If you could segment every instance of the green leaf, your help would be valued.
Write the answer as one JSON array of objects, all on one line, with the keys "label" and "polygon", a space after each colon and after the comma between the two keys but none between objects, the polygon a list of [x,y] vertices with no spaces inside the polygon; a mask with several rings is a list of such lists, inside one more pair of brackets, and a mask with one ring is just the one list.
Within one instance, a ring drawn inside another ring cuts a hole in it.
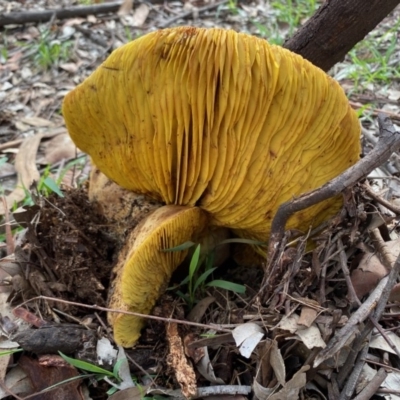
[{"label": "green leaf", "polygon": [[67,356],[61,352],[59,352],[59,353],[62,358],[73,366],[82,370],[98,374],[106,375],[107,376],[114,377],[114,374],[111,372],[102,368],[87,362],[71,358]]},{"label": "green leaf", "polygon": [[199,262],[200,252],[201,247],[200,244],[198,244],[193,254],[190,262],[189,271],[189,280],[192,281],[193,277],[195,272],[198,267]]},{"label": "green leaf", "polygon": [[47,189],[48,189],[55,193],[60,197],[64,197],[63,193],[62,192],[57,184],[51,177],[48,176],[44,179],[43,184]]},{"label": "green leaf", "polygon": [[238,243],[254,245],[265,245],[268,243],[259,241],[249,239],[235,238],[231,239],[227,239],[220,242],[217,246],[225,244],[234,243]]},{"label": "green leaf", "polygon": [[14,354],[14,353],[23,351],[24,350],[19,348],[17,349],[13,349],[2,351],[0,351],[0,357],[2,356],[11,355],[9,354]]},{"label": "green leaf", "polygon": [[163,248],[162,252],[173,252],[185,250],[195,245],[195,243],[190,241],[188,241],[172,248],[164,249]]},{"label": "green leaf", "polygon": [[196,292],[196,291],[201,284],[207,279],[209,275],[213,273],[217,268],[218,267],[214,267],[214,268],[209,269],[202,273],[198,279],[196,281],[194,286],[194,290],[192,291]]},{"label": "green leaf", "polygon": [[238,293],[244,294],[246,290],[246,286],[237,284],[228,281],[222,280],[214,280],[210,282],[205,286],[216,287],[218,287],[227,290],[232,291]]}]

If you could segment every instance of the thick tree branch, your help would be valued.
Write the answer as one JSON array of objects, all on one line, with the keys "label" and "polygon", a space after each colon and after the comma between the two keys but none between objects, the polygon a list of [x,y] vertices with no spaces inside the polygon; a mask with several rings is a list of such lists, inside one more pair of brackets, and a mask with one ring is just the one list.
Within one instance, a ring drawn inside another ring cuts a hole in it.
[{"label": "thick tree branch", "polygon": [[326,71],[328,71],[332,66],[341,61],[353,46],[361,40],[400,3],[400,0],[330,0],[325,2],[316,12],[283,46],[288,49],[301,55],[315,65]]}]

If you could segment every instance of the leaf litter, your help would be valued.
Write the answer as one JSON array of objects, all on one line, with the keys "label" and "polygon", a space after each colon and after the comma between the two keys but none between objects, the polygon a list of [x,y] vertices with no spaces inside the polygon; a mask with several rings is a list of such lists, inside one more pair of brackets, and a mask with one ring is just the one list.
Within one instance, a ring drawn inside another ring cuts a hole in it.
[{"label": "leaf litter", "polygon": [[[150,395],[161,394],[174,397],[208,395],[249,396],[249,387],[259,399],[336,398],[346,390],[361,395],[381,374],[382,366],[386,366],[386,375],[375,391],[380,398],[395,399],[400,389],[398,343],[399,287],[395,286],[379,319],[373,321],[373,311],[383,291],[376,293],[388,272],[387,259],[393,265],[398,253],[398,211],[400,157],[394,152],[389,161],[373,172],[368,180],[372,193],[360,183],[347,193],[344,212],[316,237],[314,249],[287,248],[282,255],[289,273],[285,275],[284,291],[271,297],[267,303],[254,301],[262,278],[261,270],[240,267],[229,262],[222,268],[224,279],[248,285],[246,295],[238,296],[217,288],[207,288],[208,301],[196,313],[195,321],[208,325],[208,330],[150,320],[138,345],[126,351],[132,371]],[[20,194],[9,201],[24,202],[29,188],[37,204],[24,208],[27,215],[14,216],[25,229],[16,234],[17,222],[12,222],[16,251],[0,262],[8,272],[2,279],[9,303],[2,305],[2,315],[16,306],[40,295],[90,305],[105,306],[109,276],[121,236],[89,204],[85,187],[77,189],[88,175],[90,167],[86,159],[80,159],[68,142],[60,112],[63,96],[82,81],[110,52],[124,43],[154,29],[172,25],[219,26],[263,36],[261,28],[277,12],[267,3],[239,3],[233,9],[227,1],[217,5],[200,0],[195,2],[141,3],[133,6],[127,1],[119,14],[97,15],[6,27],[0,55],[0,162],[0,176],[6,197],[18,190]],[[54,352],[63,345],[70,345],[69,354],[86,361],[97,363],[96,342],[109,336],[101,311],[43,299],[27,303],[14,311],[21,342],[35,354]],[[354,84],[350,77],[353,54],[331,71],[348,92],[353,107],[362,110],[365,155],[377,142],[376,112],[383,109],[398,125],[400,84],[397,78],[385,83]],[[32,393],[52,384],[52,375],[46,367],[56,361],[35,361],[28,353],[17,359],[20,367],[2,368],[2,377],[11,391],[17,394]],[[0,12],[34,11],[71,6],[71,1],[27,0],[23,2],[0,1]],[[165,294],[152,314],[160,317],[184,319],[188,312],[180,299]],[[54,194],[45,199],[36,193],[35,185],[48,166],[50,177],[62,178],[64,198]],[[399,15],[398,8],[369,36],[385,38],[378,43],[382,51],[390,45],[391,37],[381,33],[391,31]],[[252,340],[249,352],[243,354],[231,337],[241,330]],[[92,398],[106,398],[104,384],[90,389]],[[350,379],[358,368],[361,372],[357,385],[349,389]],[[52,348],[42,347],[50,335],[56,338]],[[72,392],[85,386],[80,379],[73,386]],[[58,381],[67,377],[57,365]],[[12,339],[15,333],[10,333],[3,318],[2,326]],[[368,346],[359,343],[372,333]],[[280,30],[289,35],[288,25],[282,25]],[[18,154],[26,166],[18,168]],[[361,304],[371,305],[361,314]],[[216,326],[233,333],[218,332]],[[3,390],[1,399],[11,394]],[[4,256],[7,247],[0,244]]]}]

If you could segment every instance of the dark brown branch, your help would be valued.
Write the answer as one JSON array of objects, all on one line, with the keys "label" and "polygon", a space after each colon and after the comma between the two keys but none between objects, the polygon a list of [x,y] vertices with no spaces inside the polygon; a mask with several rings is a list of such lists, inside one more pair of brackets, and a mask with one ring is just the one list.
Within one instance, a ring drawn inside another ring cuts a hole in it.
[{"label": "dark brown branch", "polygon": [[326,71],[338,62],[342,61],[346,55],[356,43],[360,41],[382,21],[400,2],[400,0],[332,0],[324,2],[317,11],[284,45],[286,48],[299,54],[310,61],[315,65]]},{"label": "dark brown branch", "polygon": [[292,215],[298,212],[330,198],[336,196],[359,181],[366,178],[368,174],[387,160],[392,153],[400,147],[400,133],[396,131],[390,119],[381,113],[378,117],[380,135],[380,139],[373,150],[356,164],[348,169],[343,173],[330,181],[323,186],[310,192],[304,194],[295,199],[282,204],[279,208],[272,222],[269,246],[269,260],[275,252],[276,243],[280,242],[284,236],[286,223]]},{"label": "dark brown branch", "polygon": [[[74,6],[50,10],[38,11],[32,11],[14,12],[6,13],[0,16],[0,26],[3,26],[13,24],[21,24],[33,22],[43,22],[51,20],[53,16],[57,19],[64,19],[76,17],[85,17],[89,15],[93,15],[113,13],[118,11],[123,2],[124,1],[117,1],[108,3],[98,4],[87,6]],[[158,2],[162,2],[162,0],[151,0],[152,3]]]}]

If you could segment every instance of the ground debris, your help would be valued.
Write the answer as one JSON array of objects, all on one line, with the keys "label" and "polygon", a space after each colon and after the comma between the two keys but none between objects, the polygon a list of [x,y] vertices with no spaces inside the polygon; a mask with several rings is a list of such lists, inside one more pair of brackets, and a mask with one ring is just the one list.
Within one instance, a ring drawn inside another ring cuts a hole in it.
[{"label": "ground debris", "polygon": [[[26,258],[31,266],[25,270],[22,279],[26,277],[25,284],[15,294],[16,299],[21,297],[26,300],[33,296],[42,295],[90,304],[105,305],[106,295],[116,241],[112,236],[107,233],[109,230],[104,219],[93,211],[92,207],[87,198],[87,194],[82,190],[71,190],[65,192],[64,198],[53,195],[44,201],[32,220],[27,221],[26,244],[22,249]],[[64,313],[67,306],[63,305]],[[45,309],[43,315],[48,315]]]}]

